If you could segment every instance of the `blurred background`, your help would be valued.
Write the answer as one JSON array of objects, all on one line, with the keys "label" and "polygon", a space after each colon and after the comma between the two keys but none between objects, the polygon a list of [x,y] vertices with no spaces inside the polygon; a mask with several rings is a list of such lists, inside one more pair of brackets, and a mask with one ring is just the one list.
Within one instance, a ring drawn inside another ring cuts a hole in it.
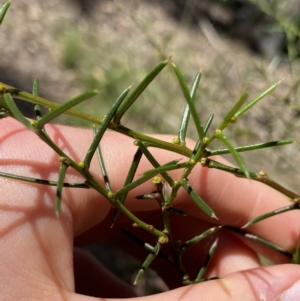
[{"label": "blurred background", "polygon": [[[196,100],[196,105],[202,120],[206,120],[211,113],[215,114],[213,130],[218,126],[224,116],[244,91],[249,91],[249,99],[258,95],[277,81],[282,80],[280,86],[225,132],[235,146],[284,139],[299,140],[300,90],[300,0],[170,0],[160,1],[132,0],[128,1],[86,0],[73,0],[32,1],[20,0],[12,2],[8,13],[0,29],[0,81],[4,83],[29,92],[35,75],[40,77],[40,95],[56,102],[63,102],[89,89],[100,88],[101,94],[77,108],[101,119],[121,92],[132,83],[136,86],[151,69],[162,60],[171,56],[184,75],[189,86],[198,70],[203,72]],[[146,132],[165,132],[176,136],[185,102],[172,69],[167,66],[144,93],[124,118],[124,125]],[[248,169],[255,171],[264,170],[269,176],[299,193],[299,144],[292,145],[242,154]],[[98,256],[105,262],[116,262],[120,251],[112,248],[109,252],[97,251]],[[166,289],[161,282],[148,291],[145,282],[139,293],[146,294]],[[76,119],[67,117],[57,122],[78,126],[90,126]],[[28,117],[33,117],[33,108],[29,103],[17,102]],[[123,268],[131,273],[121,276],[132,282],[132,274],[138,266],[135,262],[132,267]],[[196,140],[196,132],[191,124],[188,135]]]}]

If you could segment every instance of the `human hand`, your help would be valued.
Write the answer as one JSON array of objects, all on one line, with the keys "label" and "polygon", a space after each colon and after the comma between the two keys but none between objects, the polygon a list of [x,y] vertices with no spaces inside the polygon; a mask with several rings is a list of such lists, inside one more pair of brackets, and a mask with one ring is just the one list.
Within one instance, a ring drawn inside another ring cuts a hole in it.
[{"label": "human hand", "polygon": [[[1,177],[0,216],[0,282],[1,300],[57,300],[86,301],[99,299],[75,293],[73,262],[73,241],[77,245],[108,240],[121,246],[136,255],[145,258],[145,253],[139,250],[118,231],[117,226],[130,229],[132,223],[121,215],[115,228],[110,230],[113,211],[110,204],[96,192],[92,190],[64,188],[61,217],[57,218],[54,213],[55,188],[15,181]],[[171,290],[162,294],[146,297],[142,300],[222,300],[300,300],[300,267],[287,263],[286,259],[256,244],[246,242],[234,234],[222,230],[217,251],[207,272],[207,277],[221,276],[220,279],[178,288],[181,280],[170,265],[158,258],[154,262],[153,266],[167,283]],[[279,193],[257,182],[236,178],[229,174],[216,170],[204,168],[199,165],[194,171],[189,179],[192,186],[214,210],[219,220],[213,222],[240,227],[254,217],[288,204],[288,200]],[[10,118],[1,120],[0,146],[1,170],[10,173],[56,181],[59,167],[58,156],[32,133]],[[117,280],[98,263],[82,252],[76,250],[74,259],[75,265],[75,278],[80,280],[79,292],[92,294],[104,297],[133,297],[134,294],[130,287]],[[118,189],[122,184],[136,148],[132,140],[114,133],[107,133],[101,145],[113,189]],[[252,226],[249,231],[274,243],[288,250],[294,250],[298,237],[300,224],[299,211],[293,211],[272,218]],[[192,237],[212,225],[212,220],[200,211],[188,197],[180,190],[174,206],[188,213],[188,218],[174,216],[174,235],[187,239]],[[47,132],[57,144],[77,162],[82,160],[92,139],[92,133],[86,130],[52,125],[47,127]],[[149,182],[130,193],[125,205],[141,218],[153,220],[159,209],[155,202],[137,200],[133,197],[153,190],[153,184]],[[204,245],[198,244],[190,250],[185,262],[189,273],[193,274],[202,264],[206,249]],[[273,260],[278,265],[267,267],[260,267],[260,263],[255,251],[259,248],[261,253]],[[154,151],[161,164],[174,159],[178,159],[178,155],[159,150]],[[81,176],[70,170],[65,181],[76,182],[82,181]],[[92,163],[91,171],[95,176],[100,174],[96,158]],[[141,163],[138,174],[151,167],[146,160]],[[291,286],[295,290],[287,291]],[[177,170],[172,175],[176,178]],[[148,235],[141,233],[142,238]]]}]

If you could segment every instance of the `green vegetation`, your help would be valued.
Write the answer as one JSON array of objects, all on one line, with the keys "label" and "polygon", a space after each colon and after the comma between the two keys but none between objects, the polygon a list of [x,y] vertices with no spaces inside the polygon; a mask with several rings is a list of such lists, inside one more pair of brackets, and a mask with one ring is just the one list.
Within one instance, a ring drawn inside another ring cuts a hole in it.
[{"label": "green vegetation", "polygon": [[[281,16],[273,15],[284,30],[288,38],[289,56],[292,78],[292,86],[287,90],[280,90],[280,82],[276,81],[263,88],[254,96],[248,97],[248,92],[243,92],[234,103],[230,98],[229,86],[221,103],[215,102],[216,110],[209,104],[211,95],[205,93],[205,88],[201,88],[202,74],[196,70],[195,77],[183,75],[180,69],[166,53],[163,43],[175,39],[175,34],[164,39],[151,33],[145,24],[133,19],[162,59],[138,84],[126,85],[131,76],[137,69],[125,63],[123,68],[115,72],[114,62],[118,57],[98,59],[99,65],[94,63],[93,47],[84,41],[90,38],[75,30],[66,38],[62,40],[64,50],[63,57],[66,68],[78,68],[86,87],[93,90],[80,95],[62,104],[54,102],[39,96],[39,78],[34,79],[32,94],[0,82],[0,98],[1,118],[11,117],[16,119],[46,143],[56,152],[60,162],[59,176],[57,182],[18,176],[1,172],[0,176],[39,184],[56,186],[55,213],[59,216],[64,187],[73,187],[73,189],[93,189],[103,196],[116,208],[112,224],[118,223],[118,215],[122,213],[128,217],[134,225],[155,236],[158,244],[151,246],[144,242],[149,253],[133,283],[137,283],[151,263],[166,245],[172,249],[173,262],[181,276],[183,284],[205,281],[205,270],[209,261],[203,267],[199,267],[199,273],[195,279],[189,279],[181,259],[184,252],[198,242],[224,227],[261,243],[294,260],[295,264],[299,262],[300,243],[293,254],[258,237],[247,233],[247,227],[262,220],[289,210],[299,209],[300,195],[287,188],[275,181],[264,172],[252,170],[252,166],[240,153],[248,151],[257,152],[263,149],[294,143],[293,139],[270,141],[240,144],[240,133],[250,133],[249,137],[258,136],[248,119],[240,126],[238,121],[254,109],[258,102],[272,94],[285,110],[286,99],[296,99],[299,95],[299,87],[300,77],[297,73],[297,57],[295,53],[295,37],[299,37],[299,32],[293,23],[283,23]],[[178,245],[178,241],[173,240],[170,214],[186,214],[173,206],[178,190],[183,188],[200,209],[213,219],[217,217],[213,210],[193,189],[188,180],[189,175],[199,163],[206,168],[214,168],[223,170],[241,178],[249,178],[263,183],[272,187],[286,196],[291,202],[290,206],[255,218],[239,229],[225,225],[214,227]],[[123,187],[115,191],[111,187],[99,144],[104,134],[108,129],[133,138],[136,148],[136,153],[127,174]],[[94,129],[94,139],[82,162],[76,162],[59,148],[46,133],[44,126],[60,115],[72,116],[77,124],[85,124]],[[137,198],[148,198],[157,200],[161,208],[161,217],[164,228],[157,228],[143,221],[126,207],[125,200],[128,193],[139,185],[151,179],[156,188],[155,192],[146,192]],[[160,117],[152,120],[149,128],[157,130],[174,134],[173,142],[167,142],[143,133],[147,127],[133,128],[128,120],[136,118],[140,121],[148,114],[152,118],[149,108],[162,106],[161,112],[154,112]],[[160,166],[151,151],[154,147],[178,153],[178,159]],[[15,104],[14,98],[35,104],[35,119],[29,121]],[[72,108],[94,96],[101,99],[101,114],[97,115],[90,111],[96,112],[95,104],[86,113],[82,106],[77,109]],[[96,152],[104,181],[104,186],[89,172],[90,162]],[[83,183],[64,183],[67,169],[74,169],[86,179]],[[228,166],[216,161],[210,157],[219,154],[229,154],[237,167]],[[146,157],[153,167],[140,176],[135,174],[142,156]],[[263,86],[269,80],[269,74],[262,66],[256,65],[256,71],[259,79],[264,78]],[[197,142],[194,149],[187,148],[185,141],[187,135],[193,136]],[[177,169],[183,170],[179,179],[173,179],[168,172]],[[11,2],[6,2],[0,12],[1,23]],[[218,241],[214,241],[207,255],[211,259]],[[283,133],[295,135],[290,122]],[[98,73],[104,78],[102,86],[98,87]],[[299,107],[295,100],[291,109],[298,113]],[[176,123],[169,120],[177,113]],[[267,10],[266,6],[259,6],[270,14],[273,10]],[[48,110],[46,114],[41,114],[41,107]],[[147,98],[147,104],[141,105],[140,101]],[[197,100],[205,95],[206,102]],[[272,113],[272,109],[266,107],[265,112]],[[182,101],[174,103],[180,97]],[[114,98],[114,102],[105,101]],[[180,59],[175,59],[180,64]],[[141,71],[136,76],[140,77]]]}]

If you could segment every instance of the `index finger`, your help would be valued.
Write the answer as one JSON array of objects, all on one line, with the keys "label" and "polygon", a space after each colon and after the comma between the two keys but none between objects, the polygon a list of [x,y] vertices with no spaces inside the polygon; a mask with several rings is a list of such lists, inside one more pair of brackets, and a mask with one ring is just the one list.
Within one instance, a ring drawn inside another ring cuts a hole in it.
[{"label": "index finger", "polygon": [[[276,191],[260,183],[246,179],[240,179],[228,173],[203,167],[199,163],[189,178],[190,184],[213,209],[219,220],[214,220],[207,216],[194,204],[186,193],[181,188],[174,204],[194,217],[212,222],[240,227],[253,218],[266,212],[285,206],[290,203],[287,198]],[[49,158],[57,158],[57,154],[42,142],[32,133],[26,130],[15,121],[9,119],[0,121],[6,125],[2,127],[1,138],[1,159],[10,158],[14,160],[14,167],[19,169],[18,162],[28,165],[28,168],[22,167],[22,172],[27,172],[27,176],[36,176],[36,172],[32,165],[38,165],[45,175],[51,175],[51,179],[57,178],[58,170],[58,165],[49,164]],[[74,231],[76,235],[85,231],[106,218],[112,206],[102,196],[91,190],[87,191],[70,189],[67,199],[63,200],[72,212],[74,224]],[[113,191],[121,188],[133,158],[136,148],[132,139],[119,134],[110,132],[105,135],[102,142],[102,150],[108,174],[110,178]],[[269,219],[251,227],[253,233],[271,241],[291,251],[295,246],[300,225],[299,211],[292,211]],[[47,131],[50,136],[59,143],[63,150],[71,156],[78,162],[84,157],[92,140],[92,132],[87,130],[60,126],[48,126]],[[154,189],[153,184],[149,181],[130,192],[126,201],[126,206],[134,212],[142,211],[157,210],[157,204],[153,202],[141,202],[135,199],[136,195],[148,193]],[[179,155],[164,150],[150,149],[159,163],[163,164],[175,159],[180,159]],[[140,175],[145,171],[153,167],[146,159],[142,159],[136,174]],[[99,166],[95,158],[91,167],[91,172],[100,179]],[[172,171],[172,176],[176,179],[180,177],[181,170]],[[75,173],[69,173],[67,177],[72,180],[80,178]],[[170,141],[172,137],[162,135],[158,138]],[[11,164],[2,168],[8,172],[13,169]],[[194,142],[189,141],[191,148]],[[37,157],[37,152],[43,155]],[[48,163],[44,164],[47,158]]]}]

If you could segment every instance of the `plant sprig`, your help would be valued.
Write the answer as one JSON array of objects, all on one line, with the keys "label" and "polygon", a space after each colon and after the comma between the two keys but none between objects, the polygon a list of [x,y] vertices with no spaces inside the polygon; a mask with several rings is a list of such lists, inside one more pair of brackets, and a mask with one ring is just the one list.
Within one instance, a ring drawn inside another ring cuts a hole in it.
[{"label": "plant sprig", "polygon": [[[126,230],[127,235],[145,247],[149,253],[134,281],[135,285],[140,280],[145,271],[156,257],[160,256],[176,267],[184,285],[204,281],[206,269],[217,247],[218,238],[214,238],[204,263],[200,268],[195,280],[190,280],[182,259],[183,254],[191,247],[212,235],[217,237],[223,231],[217,232],[222,228],[226,228],[258,242],[290,258],[291,254],[280,247],[238,228],[227,225],[214,226],[183,242],[178,237],[174,237],[170,216],[175,213],[183,218],[189,218],[186,213],[173,205],[180,189],[185,191],[193,202],[215,222],[218,217],[211,206],[193,188],[189,182],[189,178],[195,167],[201,164],[203,168],[216,168],[232,174],[238,177],[252,179],[268,185],[287,196],[291,201],[291,205],[273,211],[254,218],[245,224],[244,228],[271,217],[291,210],[298,210],[300,196],[271,179],[262,171],[256,172],[248,170],[240,153],[264,148],[292,144],[294,140],[282,140],[258,143],[244,146],[235,146],[223,132],[229,128],[244,114],[260,101],[277,88],[279,82],[274,84],[246,104],[248,94],[245,91],[224,117],[217,129],[209,134],[214,117],[213,113],[208,117],[206,123],[201,123],[202,117],[198,112],[196,97],[198,88],[202,74],[198,72],[189,90],[181,70],[169,58],[161,62],[151,70],[129,95],[130,86],[123,91],[103,118],[89,115],[74,109],[73,107],[99,93],[97,89],[82,94],[62,104],[54,102],[39,96],[39,78],[34,78],[32,93],[26,92],[0,82],[0,117],[5,118],[9,116],[15,119],[33,132],[50,147],[54,150],[60,163],[57,181],[15,175],[0,171],[0,176],[14,180],[56,187],[56,197],[54,201],[55,215],[60,216],[63,198],[64,187],[91,189],[96,191],[105,198],[115,209],[112,223],[116,226],[118,214],[122,213],[131,221],[134,228],[139,228],[152,234],[156,242],[154,247],[149,242],[144,242]],[[175,138],[170,142],[162,140],[129,128],[122,124],[123,117],[131,107],[135,105],[140,96],[170,62],[186,103],[183,109],[183,115]],[[89,122],[93,128],[94,138],[82,162],[76,162],[63,151],[51,138],[45,131],[45,126],[63,113]],[[123,186],[114,191],[111,185],[107,168],[100,146],[104,135],[109,129],[132,138],[136,149]],[[153,190],[136,197],[142,202],[146,198],[157,202],[160,209],[162,229],[142,220],[125,206],[128,193],[149,180],[153,182]],[[35,120],[28,120],[15,104],[14,97],[35,104]],[[177,154],[178,158],[166,163],[158,162],[151,148],[157,148]],[[186,144],[186,133],[192,121],[198,135],[196,145],[190,149]],[[95,178],[90,171],[91,161],[97,153],[104,184]],[[233,167],[219,162],[209,157],[222,154],[231,154],[238,167]],[[68,169],[74,169],[85,179],[84,183],[65,183]],[[140,175],[136,173],[143,156],[154,167]],[[293,255],[295,264],[300,262],[300,238]],[[8,0],[0,10],[0,25],[10,5]],[[212,142],[217,139],[227,147],[222,149],[214,149]],[[168,244],[171,255],[165,256],[163,251]],[[48,113],[42,116],[41,107],[48,109]],[[177,179],[171,174],[176,169]]]}]

